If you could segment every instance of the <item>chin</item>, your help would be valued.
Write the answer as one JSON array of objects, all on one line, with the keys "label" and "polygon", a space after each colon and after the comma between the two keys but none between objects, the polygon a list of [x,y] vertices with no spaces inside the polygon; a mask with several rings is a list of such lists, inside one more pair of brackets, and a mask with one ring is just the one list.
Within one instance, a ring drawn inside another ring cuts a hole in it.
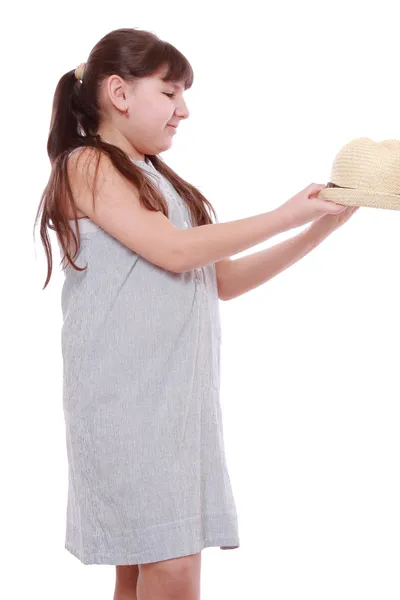
[{"label": "chin", "polygon": [[159,146],[158,153],[163,152],[171,148],[172,144],[172,140],[169,140],[171,141],[164,143],[161,147],[161,145]]}]

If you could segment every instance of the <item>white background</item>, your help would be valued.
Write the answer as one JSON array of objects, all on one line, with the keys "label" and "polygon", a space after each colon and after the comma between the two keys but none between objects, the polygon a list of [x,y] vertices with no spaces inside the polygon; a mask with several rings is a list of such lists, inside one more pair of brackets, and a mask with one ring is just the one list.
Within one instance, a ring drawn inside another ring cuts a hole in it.
[{"label": "white background", "polygon": [[[11,600],[36,596],[44,600],[112,600],[115,572],[114,566],[84,566],[64,549],[67,468],[62,407],[61,318],[60,292],[63,279],[55,236],[53,240],[53,278],[44,292],[46,265],[38,228],[33,241],[33,221],[50,171],[46,147],[53,93],[60,76],[86,60],[93,45],[107,32],[120,27],[147,28],[178,47],[190,60],[195,72],[194,86],[185,95],[191,115],[182,125],[164,159],[183,177],[198,187],[214,205],[221,223],[272,210],[312,182],[327,183],[333,158],[342,146],[355,137],[400,138],[399,35],[394,3],[328,2],[233,2],[123,1],[117,2],[15,3],[3,14],[2,55],[2,242],[1,509],[2,598]],[[228,302],[220,302],[222,326],[221,393],[227,460],[238,511],[241,547],[236,550],[205,549],[202,553],[202,597],[206,600],[263,598],[270,600],[399,600],[400,533],[399,290],[400,212],[362,207],[349,221],[303,259],[259,288]],[[280,235],[242,253],[255,252],[299,233],[302,228]]]}]

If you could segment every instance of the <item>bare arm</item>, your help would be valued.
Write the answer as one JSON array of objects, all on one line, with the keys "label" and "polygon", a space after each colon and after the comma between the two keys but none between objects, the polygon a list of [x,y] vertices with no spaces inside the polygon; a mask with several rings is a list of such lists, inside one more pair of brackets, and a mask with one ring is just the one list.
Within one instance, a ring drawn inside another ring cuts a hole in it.
[{"label": "bare arm", "polygon": [[[238,220],[222,223],[204,225],[184,230],[178,228],[160,211],[152,211],[143,206],[140,201],[138,190],[117,171],[110,160],[106,155],[102,155],[95,185],[94,180],[96,160],[92,160],[96,154],[92,149],[87,148],[71,155],[68,160],[68,172],[75,203],[78,208],[105,231],[129,248],[151,262],[173,272],[183,272],[224,259],[298,225],[290,211],[280,207],[268,212]],[[93,206],[92,193],[95,188],[95,203]]]},{"label": "bare arm", "polygon": [[231,300],[263,284],[297,262],[321,243],[324,237],[315,235],[311,229],[307,228],[299,234],[276,245],[228,262],[221,271],[218,278],[219,296],[222,300]]},{"label": "bare arm", "polygon": [[179,231],[181,263],[178,271],[187,271],[210,263],[214,263],[260,243],[278,234],[291,228],[289,216],[279,207],[271,211],[233,221],[204,225],[185,230]]}]

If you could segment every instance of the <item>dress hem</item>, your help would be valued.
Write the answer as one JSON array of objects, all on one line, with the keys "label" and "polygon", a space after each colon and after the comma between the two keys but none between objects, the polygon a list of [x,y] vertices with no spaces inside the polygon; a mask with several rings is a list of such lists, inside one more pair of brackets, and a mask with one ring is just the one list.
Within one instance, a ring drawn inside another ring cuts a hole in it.
[{"label": "dress hem", "polygon": [[[178,522],[170,523],[165,527],[148,528],[147,530],[128,532],[123,539],[108,539],[106,544],[99,540],[97,544],[89,550],[79,546],[76,541],[80,539],[75,529],[75,535],[71,537],[73,529],[69,529],[69,533],[66,537],[64,547],[68,552],[85,564],[122,565],[131,565],[151,563],[195,554],[208,547],[218,547],[222,550],[240,548],[240,542],[237,530],[236,515],[228,514],[219,515],[206,515],[193,520],[185,520]],[[138,551],[131,551],[134,547],[142,549]]]},{"label": "dress hem", "polygon": [[[65,549],[72,555],[78,559],[85,565],[131,565],[144,564],[171,559],[198,553],[209,547],[218,547],[222,550],[231,550],[241,548],[237,539],[231,539],[225,540],[221,539],[212,541],[214,540],[205,541],[196,547],[178,554],[174,552],[170,553],[165,553],[157,552],[142,554],[143,558],[138,558],[138,554],[134,554],[135,558],[122,558],[118,559],[104,556],[94,555],[91,558],[85,557],[77,550],[65,543]],[[222,542],[225,546],[219,546]]]}]

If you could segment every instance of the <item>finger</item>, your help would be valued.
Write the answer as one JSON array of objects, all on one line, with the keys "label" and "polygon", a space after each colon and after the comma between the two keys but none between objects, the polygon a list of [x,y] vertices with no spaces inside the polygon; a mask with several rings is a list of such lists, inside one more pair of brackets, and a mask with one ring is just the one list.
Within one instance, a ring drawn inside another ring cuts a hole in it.
[{"label": "finger", "polygon": [[306,188],[309,194],[310,195],[319,193],[320,191],[326,187],[324,184],[320,184],[312,183]]},{"label": "finger", "polygon": [[331,214],[338,214],[342,213],[347,209],[341,205],[332,202],[326,201],[324,201],[323,209],[326,213]]}]

